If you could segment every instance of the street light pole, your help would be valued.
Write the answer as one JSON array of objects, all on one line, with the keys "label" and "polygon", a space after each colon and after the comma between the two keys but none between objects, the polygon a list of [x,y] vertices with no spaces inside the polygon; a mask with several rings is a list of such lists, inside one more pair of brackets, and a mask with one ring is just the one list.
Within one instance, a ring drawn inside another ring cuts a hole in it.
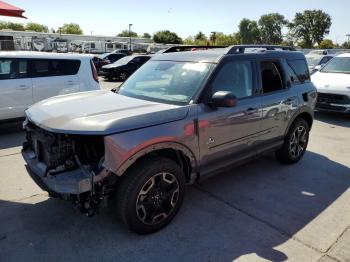
[{"label": "street light pole", "polygon": [[129,50],[131,53],[131,28],[132,24],[129,24]]},{"label": "street light pole", "polygon": [[346,34],[346,35],[348,38],[348,48],[350,45],[350,34]]}]

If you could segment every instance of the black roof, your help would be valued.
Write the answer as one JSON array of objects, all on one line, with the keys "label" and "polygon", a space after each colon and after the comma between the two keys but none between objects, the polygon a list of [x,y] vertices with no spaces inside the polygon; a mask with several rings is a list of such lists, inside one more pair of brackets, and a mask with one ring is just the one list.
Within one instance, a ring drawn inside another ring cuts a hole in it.
[{"label": "black roof", "polygon": [[249,46],[238,45],[224,48],[215,48],[207,50],[189,51],[172,52],[160,54],[155,54],[152,58],[152,60],[163,61],[173,61],[194,62],[198,62],[217,63],[224,56],[256,56],[270,58],[302,59],[305,59],[304,53],[296,51],[291,51],[295,48],[277,46],[259,45],[247,45]]}]

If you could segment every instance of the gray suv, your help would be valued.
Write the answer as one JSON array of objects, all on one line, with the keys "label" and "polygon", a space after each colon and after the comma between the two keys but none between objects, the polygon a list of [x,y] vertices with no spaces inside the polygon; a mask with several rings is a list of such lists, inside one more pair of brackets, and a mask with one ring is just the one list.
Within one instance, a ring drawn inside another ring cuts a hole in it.
[{"label": "gray suv", "polygon": [[185,186],[238,164],[248,161],[272,150],[281,162],[289,164],[298,162],[306,151],[317,93],[315,87],[310,81],[309,73],[304,55],[290,48],[274,46],[232,46],[227,48],[195,51],[166,52],[155,56],[138,70],[116,91],[96,91],[59,96],[42,101],[30,107],[26,112],[27,119],[24,123],[26,138],[22,152],[33,179],[52,196],[73,201],[86,215],[92,215],[105,203],[109,203],[121,219],[132,231],[145,234],[155,232],[169,223],[179,210],[185,196]]}]

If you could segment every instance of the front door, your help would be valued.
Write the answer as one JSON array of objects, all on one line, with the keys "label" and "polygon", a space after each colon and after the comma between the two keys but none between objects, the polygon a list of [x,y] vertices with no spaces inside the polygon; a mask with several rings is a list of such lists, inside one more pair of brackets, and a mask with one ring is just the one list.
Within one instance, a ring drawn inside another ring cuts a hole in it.
[{"label": "front door", "polygon": [[0,120],[16,118],[24,116],[24,111],[33,103],[32,94],[32,82],[30,76],[28,72],[28,64],[26,60],[5,58],[0,58]]},{"label": "front door", "polygon": [[210,96],[218,91],[231,91],[238,99],[237,106],[224,108],[214,108],[205,103],[199,104],[198,121],[199,144],[201,159],[201,175],[209,174],[213,171],[230,165],[256,155],[255,147],[260,133],[261,107],[260,98],[255,95],[256,85],[257,81],[255,71],[255,60],[246,60],[236,57],[227,57],[220,68],[218,70],[206,91]]}]

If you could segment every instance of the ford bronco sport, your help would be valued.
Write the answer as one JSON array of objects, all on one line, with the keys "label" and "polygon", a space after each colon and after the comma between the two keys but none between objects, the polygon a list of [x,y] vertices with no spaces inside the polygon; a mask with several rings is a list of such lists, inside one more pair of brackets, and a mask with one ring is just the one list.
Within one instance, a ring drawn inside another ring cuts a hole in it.
[{"label": "ford bronco sport", "polygon": [[232,46],[210,50],[170,52],[154,56],[129,78],[118,91],[95,91],[60,96],[37,103],[27,110],[24,125],[27,140],[24,144],[22,152],[33,179],[52,196],[71,200],[79,206],[82,212],[91,215],[104,203],[110,203],[121,220],[133,231],[139,233],[152,233],[167,225],[177,213],[184,199],[185,186],[237,164],[247,161],[270,151],[275,151],[278,160],[288,164],[295,163],[301,159],[307,147],[317,93],[310,79],[304,55],[290,48],[274,46]]}]

